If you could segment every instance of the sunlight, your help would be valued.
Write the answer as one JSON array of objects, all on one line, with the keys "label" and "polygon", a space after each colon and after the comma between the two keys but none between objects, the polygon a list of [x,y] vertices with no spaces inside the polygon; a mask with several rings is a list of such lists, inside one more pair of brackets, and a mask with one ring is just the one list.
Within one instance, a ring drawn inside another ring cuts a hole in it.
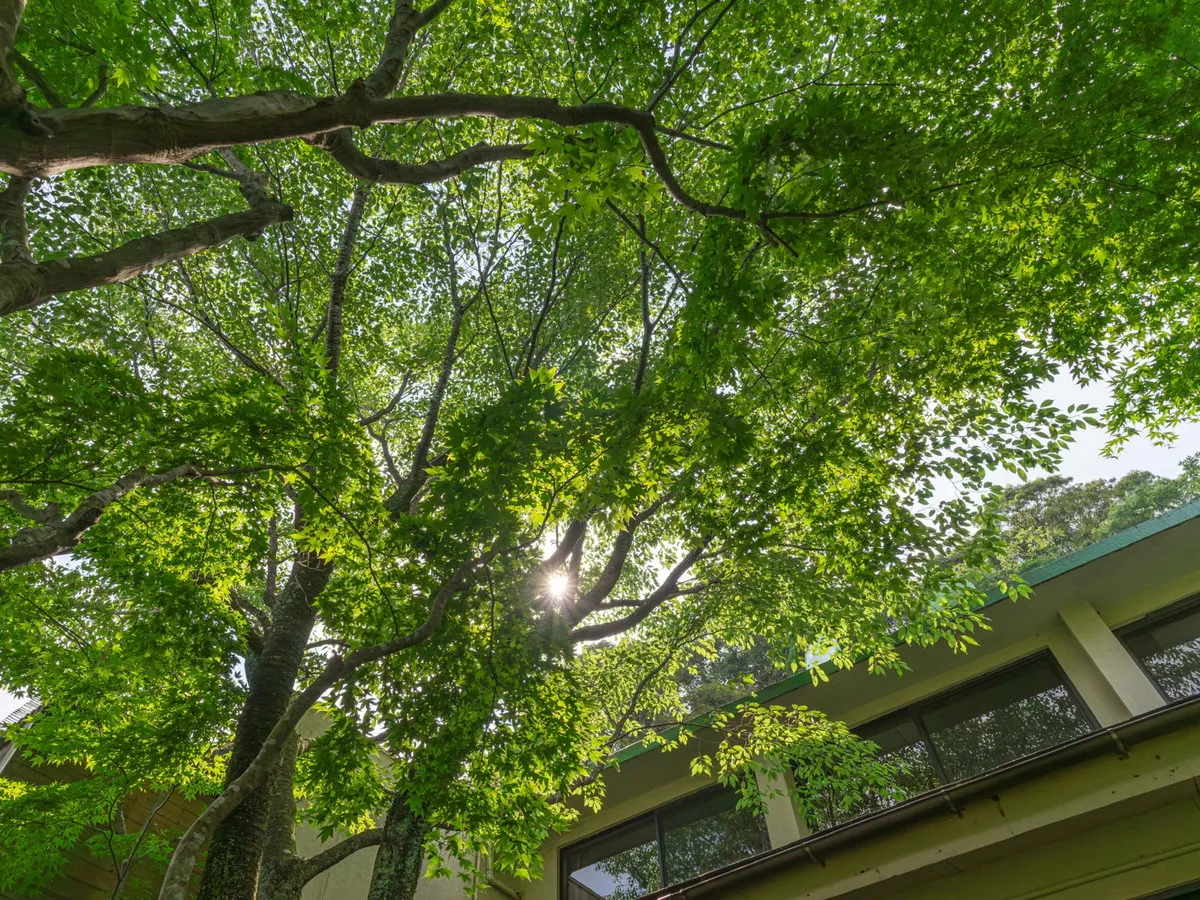
[{"label": "sunlight", "polygon": [[559,572],[549,575],[546,579],[546,593],[549,598],[556,601],[562,601],[567,597],[570,585],[570,578],[566,573]]}]

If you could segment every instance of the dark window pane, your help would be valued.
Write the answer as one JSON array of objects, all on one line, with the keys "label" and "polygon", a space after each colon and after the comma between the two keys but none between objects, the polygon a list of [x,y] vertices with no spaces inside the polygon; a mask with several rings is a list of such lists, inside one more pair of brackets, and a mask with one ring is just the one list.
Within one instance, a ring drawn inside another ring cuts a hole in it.
[{"label": "dark window pane", "polygon": [[814,820],[807,823],[815,830],[823,830],[889,807],[937,787],[939,781],[927,747],[911,717],[905,715],[887,719],[865,727],[858,732],[859,736],[878,745],[880,759],[895,766],[897,770],[893,791],[885,792],[870,790],[861,797],[850,799],[835,795],[831,790],[822,791],[816,802],[817,808]]},{"label": "dark window pane", "polygon": [[1183,616],[1141,628],[1126,637],[1126,643],[1132,653],[1139,659],[1167,697],[1178,700],[1200,694],[1200,608]]},{"label": "dark window pane", "polygon": [[631,900],[662,887],[656,830],[653,819],[644,819],[611,831],[564,851],[562,859],[566,874],[565,900]]},{"label": "dark window pane", "polygon": [[922,718],[949,779],[955,781],[999,767],[1010,761],[1085,734],[1092,729],[1084,712],[1049,661],[1039,659],[965,690],[921,711]]},{"label": "dark window pane", "polygon": [[660,814],[663,829],[666,882],[671,885],[766,850],[770,847],[764,822],[761,816],[736,808],[738,794],[731,789],[719,789],[706,792],[682,804],[670,807]]}]

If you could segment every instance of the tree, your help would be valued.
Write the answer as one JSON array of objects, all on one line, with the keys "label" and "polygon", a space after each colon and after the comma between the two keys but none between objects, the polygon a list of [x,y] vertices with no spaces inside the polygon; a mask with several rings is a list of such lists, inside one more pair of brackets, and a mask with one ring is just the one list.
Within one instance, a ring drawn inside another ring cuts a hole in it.
[{"label": "tree", "polygon": [[[0,476],[5,482],[4,616],[29,616],[24,590],[62,591],[70,630],[80,592],[120,598],[122,621],[156,622],[152,634],[113,634],[114,645],[207,648],[188,675],[237,700],[232,717],[215,706],[185,739],[188,759],[210,759],[222,731],[232,733],[222,792],[176,849],[163,896],[179,897],[210,836],[200,896],[249,899],[288,848],[269,831],[271,788],[300,716],[321,698],[346,721],[296,771],[323,796],[313,813],[342,824],[380,799],[371,781],[339,785],[337,760],[362,760],[366,739],[380,736],[397,765],[379,779],[388,805],[375,896],[404,896],[432,827],[452,824],[515,872],[531,865],[541,836],[569,819],[568,794],[593,791],[609,738],[678,704],[677,670],[712,640],[831,646],[839,663],[869,653],[878,667],[897,666],[894,637],[964,643],[975,596],[937,565],[972,531],[969,503],[926,508],[939,477],[979,486],[993,466],[1052,465],[1075,419],[1028,398],[1061,365],[1092,376],[1157,346],[1143,327],[1147,296],[1162,296],[1156,322],[1179,313],[1192,264],[1196,76],[1191,15],[1151,4],[998,2],[984,11],[860,1],[817,13],[788,4],[517,4],[438,0],[428,7],[246,2],[33,5],[0,1],[0,168],[12,175],[1,202]],[[2,672],[5,683],[44,694],[55,681],[43,670]],[[69,637],[49,620],[29,648],[63,651]],[[63,588],[49,557],[71,553],[80,583]],[[608,639],[593,671],[573,648]],[[458,821],[439,820],[445,796],[460,799]],[[449,711],[430,699],[431,683],[458,700]]]},{"label": "tree", "polygon": [[1121,531],[1190,502],[1200,496],[1200,455],[1195,454],[1182,460],[1180,476],[1166,479],[1146,471],[1134,470],[1121,477],[1081,482],[1059,475],[1046,476],[1023,484],[1004,488],[995,500],[993,511],[1000,522],[997,551],[988,559],[989,577],[1012,575],[1045,564]]}]

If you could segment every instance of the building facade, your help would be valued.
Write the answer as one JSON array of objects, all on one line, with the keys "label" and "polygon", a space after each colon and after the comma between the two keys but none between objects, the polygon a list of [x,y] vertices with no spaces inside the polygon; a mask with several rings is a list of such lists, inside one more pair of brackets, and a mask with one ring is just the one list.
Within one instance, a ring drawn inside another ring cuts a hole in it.
[{"label": "building facade", "polygon": [[945,647],[910,648],[903,653],[912,670],[902,676],[869,674],[861,665],[815,687],[805,674],[759,693],[760,702],[806,705],[845,721],[897,765],[906,800],[869,797],[847,809],[835,799],[804,816],[784,792],[768,799],[764,817],[735,810],[733,793],[691,773],[689,761],[704,745],[670,753],[636,746],[621,753],[618,768],[608,774],[606,805],[544,845],[544,878],[507,887],[527,900],[617,900],[718,897],[734,900],[944,900],[967,897],[973,900],[1155,900],[1200,898],[1200,501],[1107,539],[1027,575],[1035,595],[1023,601],[996,601],[987,612],[992,626],[969,655],[955,654]]}]

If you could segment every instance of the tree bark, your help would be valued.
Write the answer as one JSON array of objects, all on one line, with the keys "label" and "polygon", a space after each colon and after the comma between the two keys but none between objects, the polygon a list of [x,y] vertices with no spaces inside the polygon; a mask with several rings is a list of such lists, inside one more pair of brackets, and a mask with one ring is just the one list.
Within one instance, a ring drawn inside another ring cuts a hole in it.
[{"label": "tree bark", "polygon": [[[186,900],[190,881],[205,843],[268,779],[288,740],[304,713],[314,705],[324,693],[346,676],[362,667],[425,641],[438,629],[450,598],[464,587],[471,570],[491,562],[499,551],[497,547],[463,563],[435,594],[426,620],[417,629],[386,643],[359,649],[345,657],[333,656],[316,678],[290,701],[271,727],[258,752],[240,774],[230,780],[226,787],[193,822],[177,844],[163,879],[158,900]],[[256,864],[250,871],[257,876],[257,859],[261,857],[261,833],[255,855]],[[323,579],[328,579],[330,573],[327,569]]]},{"label": "tree bark", "polygon": [[25,213],[25,204],[33,179],[20,176],[11,176],[7,187],[0,195],[0,264],[26,263],[30,262],[29,237]]},{"label": "tree bark", "polygon": [[24,92],[17,81],[11,58],[15,44],[18,30],[25,6],[25,0],[0,0],[0,107],[15,108],[24,102]]},{"label": "tree bark", "polygon": [[294,776],[299,747],[299,734],[294,731],[287,741],[273,774],[263,789],[269,796],[259,880],[258,900],[281,900],[292,893],[289,889],[289,876],[294,868],[296,856],[295,829],[297,811],[294,793]]},{"label": "tree bark", "polygon": [[383,837],[376,857],[367,900],[413,900],[423,870],[424,845],[431,826],[410,808],[407,796],[402,793],[396,795],[388,811],[383,830]]},{"label": "tree bark", "polygon": [[112,250],[86,257],[50,260],[42,263],[16,262],[0,266],[0,316],[37,307],[59,294],[127,281],[149,270],[217,246],[237,237],[256,237],[269,226],[292,219],[292,208],[275,202],[264,202],[251,209],[138,238]]},{"label": "tree bark", "polygon": [[[314,600],[328,583],[332,565],[311,554],[300,555],[275,607],[271,628],[265,640],[256,676],[252,684],[237,725],[234,747],[228,763],[226,786],[248,769],[290,704],[302,658],[315,620]],[[270,796],[265,786],[249,791],[213,832],[197,900],[255,900],[260,865],[265,841]]]},{"label": "tree bark", "polygon": [[550,98],[464,94],[439,94],[373,99],[361,88],[335,97],[317,97],[279,89],[173,107],[118,107],[39,110],[39,120],[48,133],[25,130],[10,123],[0,128],[0,171],[19,175],[44,176],[86,167],[140,163],[162,164],[181,163],[222,147],[269,142],[289,138],[307,138],[344,128],[445,118],[478,117],[545,120],[567,128],[606,122],[654,131],[654,117],[616,104],[596,102],[567,107]]}]

